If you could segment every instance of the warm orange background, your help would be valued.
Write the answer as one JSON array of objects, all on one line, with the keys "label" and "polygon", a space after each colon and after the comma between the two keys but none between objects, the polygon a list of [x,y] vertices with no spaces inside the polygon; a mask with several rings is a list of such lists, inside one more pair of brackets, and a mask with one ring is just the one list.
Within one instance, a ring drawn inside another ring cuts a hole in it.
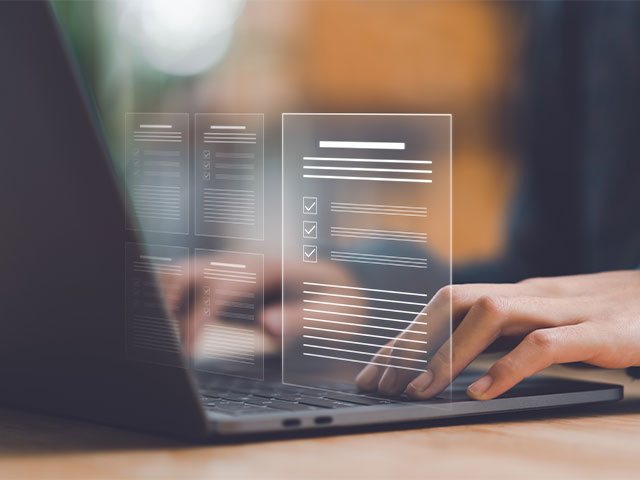
[{"label": "warm orange background", "polygon": [[[249,2],[239,23],[237,36],[228,58],[217,71],[199,84],[200,101],[218,105],[246,105],[254,110],[305,111],[453,113],[453,196],[454,200],[453,253],[455,262],[498,254],[503,242],[504,216],[514,177],[512,154],[506,144],[500,115],[517,90],[517,63],[521,36],[514,14],[502,3],[480,2],[322,2]],[[447,245],[444,231],[430,236],[430,246],[440,251]]]}]

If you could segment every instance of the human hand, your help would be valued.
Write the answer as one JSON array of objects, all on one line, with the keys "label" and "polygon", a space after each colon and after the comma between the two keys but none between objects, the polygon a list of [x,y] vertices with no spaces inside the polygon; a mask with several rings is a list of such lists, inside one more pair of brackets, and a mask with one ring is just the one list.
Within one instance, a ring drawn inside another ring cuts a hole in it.
[{"label": "human hand", "polygon": [[[393,368],[394,363],[386,362],[389,366],[367,365],[355,381],[361,390],[396,395],[405,391],[413,399],[428,399],[440,393],[476,356],[501,337],[517,337],[523,339],[466,390],[471,398],[482,400],[492,399],[508,390],[525,378],[553,364],[579,361],[602,367],[619,368],[640,365],[640,271],[617,271],[596,274],[530,279],[514,284],[482,284],[454,285],[441,289],[425,308],[429,324],[441,322],[451,312],[453,335],[441,345],[429,361],[425,371],[416,376],[408,370]],[[395,339],[377,352],[388,355],[396,345]],[[409,338],[420,326],[412,325],[398,338]]]},{"label": "human hand", "polygon": [[[233,252],[219,252],[195,258],[189,275],[185,277],[165,277],[161,279],[161,287],[167,310],[174,315],[180,326],[182,341],[186,351],[193,356],[198,349],[202,339],[201,333],[206,324],[216,324],[233,328],[235,322],[225,319],[224,309],[235,302],[246,302],[247,295],[257,294],[264,298],[264,309],[255,309],[255,322],[251,324],[244,323],[241,328],[250,329],[264,339],[263,346],[265,353],[276,353],[280,350],[282,333],[283,317],[291,338],[302,329],[300,313],[305,305],[302,298],[290,297],[284,305],[280,303],[282,283],[280,260],[265,258],[264,268],[259,264],[263,260],[257,256],[251,257],[243,256],[241,262]],[[256,283],[244,282],[235,282],[230,286],[226,280],[207,280],[211,291],[225,290],[224,299],[214,298],[205,305],[198,298],[196,291],[197,279],[203,268],[208,267],[210,262],[223,263],[245,263],[248,271],[264,271],[264,276],[258,276]],[[347,284],[355,282],[346,268],[320,259],[314,266],[314,278],[320,282],[341,282]],[[286,279],[288,284],[298,285],[308,276],[307,271],[298,265],[294,263],[286,266],[288,274]],[[316,300],[330,300],[319,295]],[[188,305],[190,299],[195,301]],[[191,331],[190,335],[186,334],[187,330]]]}]

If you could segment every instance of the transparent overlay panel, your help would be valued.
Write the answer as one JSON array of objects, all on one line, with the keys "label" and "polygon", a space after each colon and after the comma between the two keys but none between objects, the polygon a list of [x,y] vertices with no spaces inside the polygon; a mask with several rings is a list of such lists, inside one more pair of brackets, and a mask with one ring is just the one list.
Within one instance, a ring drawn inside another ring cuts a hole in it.
[{"label": "transparent overlay panel", "polygon": [[196,235],[262,240],[264,236],[263,204],[264,176],[264,122],[262,114],[195,114],[195,185]]},{"label": "transparent overlay panel", "polygon": [[[126,353],[128,359],[175,366],[185,366],[183,348],[188,337],[188,323],[180,321],[181,313],[188,317],[189,303],[181,305],[180,298],[183,287],[189,280],[189,248],[160,245],[145,245],[134,243],[125,243],[125,254]],[[184,312],[177,311],[184,308]]]},{"label": "transparent overlay panel", "polygon": [[195,287],[194,309],[192,330],[197,333],[194,340],[193,351],[195,368],[201,371],[242,377],[260,380],[264,378],[264,327],[258,317],[264,307],[263,279],[264,275],[264,262],[262,254],[258,254],[216,250],[196,249],[194,265]]},{"label": "transparent overlay panel", "polygon": [[128,206],[135,214],[132,223],[127,228],[149,232],[189,234],[189,116],[185,113],[126,113],[125,118],[125,176]]},{"label": "transparent overlay panel", "polygon": [[[283,383],[316,388],[355,391],[355,377],[366,367],[375,369],[377,376],[390,366],[404,386],[428,367],[433,356],[439,349],[450,359],[451,310],[449,301],[430,302],[438,290],[451,282],[451,119],[450,115],[358,114],[283,114]],[[445,394],[429,405],[447,404]]]}]

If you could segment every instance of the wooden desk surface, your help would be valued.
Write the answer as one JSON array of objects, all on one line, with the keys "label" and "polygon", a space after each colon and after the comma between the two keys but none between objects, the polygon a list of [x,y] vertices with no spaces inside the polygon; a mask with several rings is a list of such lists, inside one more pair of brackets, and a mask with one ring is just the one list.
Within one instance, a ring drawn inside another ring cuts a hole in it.
[{"label": "wooden desk surface", "polygon": [[626,396],[624,402],[598,406],[572,407],[556,411],[502,415],[492,418],[440,421],[415,429],[376,431],[370,429],[340,436],[313,437],[221,445],[200,446],[184,445],[172,440],[38,414],[6,409],[0,409],[0,478],[7,478],[319,478],[513,478],[640,478],[640,381],[632,382],[620,371],[577,370],[569,367],[554,367],[549,373],[625,384]]}]

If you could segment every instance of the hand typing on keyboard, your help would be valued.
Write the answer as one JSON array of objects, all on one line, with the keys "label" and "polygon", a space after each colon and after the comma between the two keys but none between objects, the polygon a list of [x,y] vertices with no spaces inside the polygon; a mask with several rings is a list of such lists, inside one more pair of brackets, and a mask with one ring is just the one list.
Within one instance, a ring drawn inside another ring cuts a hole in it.
[{"label": "hand typing on keyboard", "polygon": [[522,340],[467,389],[468,396],[482,400],[495,398],[529,376],[555,363],[584,362],[607,368],[619,368],[640,365],[640,271],[620,271],[586,275],[530,279],[514,284],[480,284],[456,285],[442,289],[425,308],[429,322],[429,337],[432,341],[432,325],[448,325],[449,308],[451,304],[454,333],[451,338],[444,341],[431,358],[425,371],[417,376],[412,371],[393,367],[404,363],[389,357],[404,339],[411,339],[420,329],[421,325],[412,325],[378,352],[375,362],[383,365],[370,364],[358,375],[357,384],[362,390],[394,395],[406,391],[413,399],[429,399],[441,392],[476,356],[501,337],[514,337]]},{"label": "hand typing on keyboard", "polygon": [[[212,264],[219,265],[235,265],[239,263],[238,257],[232,252],[196,257],[189,275],[184,277],[164,279],[162,287],[168,311],[175,314],[181,325],[189,325],[192,332],[190,336],[183,334],[183,342],[188,353],[194,356],[203,343],[203,330],[206,324],[250,329],[262,338],[264,326],[264,354],[279,354],[281,346],[282,324],[287,325],[289,338],[299,337],[302,327],[300,315],[303,304],[302,298],[294,299],[282,305],[280,294],[282,285],[281,266],[279,262],[268,261],[262,266],[262,256],[243,257],[242,277],[236,277],[239,281],[232,281],[230,274],[219,275],[211,274],[206,283],[206,287],[202,285],[202,272]],[[347,283],[354,282],[347,270],[333,262],[319,260],[314,266],[315,278]],[[264,296],[264,305],[251,305],[251,321],[230,316],[228,310],[250,303],[249,299]],[[297,285],[301,285],[306,271],[301,268],[288,268],[290,275],[287,281]],[[247,272],[264,272],[264,276],[258,274],[255,281],[247,281]],[[208,298],[201,300],[202,288],[208,288]],[[325,297],[319,297],[315,300],[321,301]],[[220,297],[220,292],[224,292],[224,298]],[[188,328],[182,328],[183,333]]]}]

